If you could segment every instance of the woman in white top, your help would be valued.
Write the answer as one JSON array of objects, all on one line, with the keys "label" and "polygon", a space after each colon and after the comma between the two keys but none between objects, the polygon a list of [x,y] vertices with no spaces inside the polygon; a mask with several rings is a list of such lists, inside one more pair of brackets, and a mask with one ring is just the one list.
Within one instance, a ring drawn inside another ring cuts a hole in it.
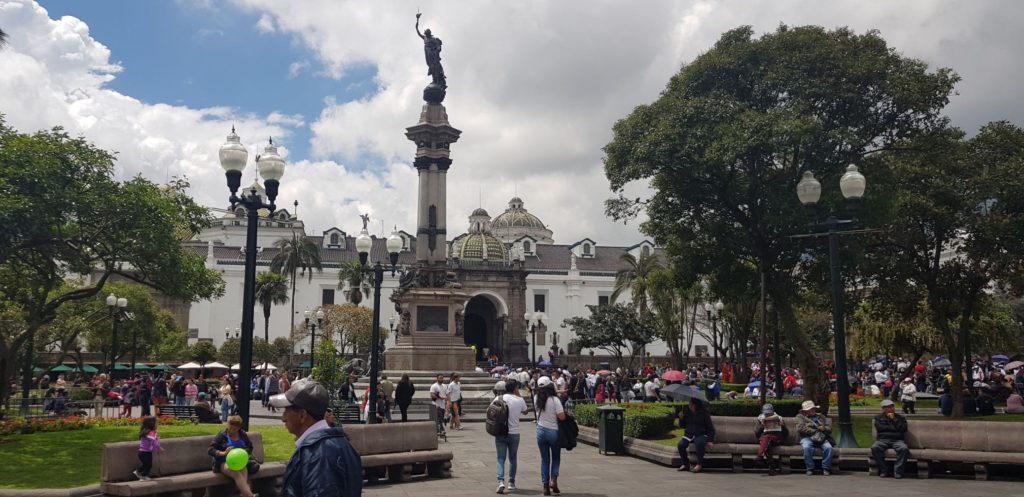
[{"label": "woman in white top", "polygon": [[552,495],[560,495],[558,480],[560,465],[560,449],[558,441],[558,421],[566,419],[562,403],[558,398],[552,380],[547,377],[541,377],[537,383],[537,394],[535,398],[535,408],[537,412],[537,420],[536,437],[541,456],[541,478],[545,496]]},{"label": "woman in white top", "polygon": [[460,378],[457,373],[453,373],[447,387],[448,397],[448,404],[451,415],[451,419],[449,427],[456,430],[462,430],[461,421],[462,410],[461,405],[462,403]]}]

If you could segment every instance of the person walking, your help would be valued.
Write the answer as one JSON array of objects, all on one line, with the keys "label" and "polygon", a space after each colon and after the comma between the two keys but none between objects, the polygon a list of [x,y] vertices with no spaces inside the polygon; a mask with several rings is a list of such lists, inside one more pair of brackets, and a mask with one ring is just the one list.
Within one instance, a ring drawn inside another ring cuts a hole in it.
[{"label": "person walking", "polygon": [[[496,493],[503,494],[506,490],[511,492],[517,489],[515,484],[518,450],[520,439],[520,430],[519,425],[520,417],[528,413],[526,401],[521,396],[517,380],[511,378],[505,382],[504,393],[497,397],[505,403],[508,415],[507,424],[508,430],[506,435],[495,436],[495,444],[497,455],[497,476],[498,484]],[[504,483],[506,455],[509,463],[508,480],[507,488]]]},{"label": "person walking", "polygon": [[543,486],[543,495],[560,495],[558,484],[558,478],[560,471],[560,449],[558,441],[558,421],[566,419],[564,408],[557,395],[553,381],[548,377],[541,377],[537,382],[536,394],[534,403],[537,414],[536,438],[541,457],[541,482]]},{"label": "person walking", "polygon": [[[265,395],[268,399],[274,395],[279,394],[279,381],[275,373],[272,373],[266,378]],[[276,408],[268,403],[267,406],[270,411],[276,413]]]},{"label": "person walking", "polygon": [[140,442],[138,450],[138,457],[140,461],[140,468],[134,471],[133,474],[138,479],[142,481],[146,481],[150,480],[149,474],[152,468],[153,462],[153,453],[158,452],[162,450],[157,432],[157,418],[153,416],[147,416],[143,418],[139,434],[139,438]]},{"label": "person walking", "polygon": [[444,377],[441,373],[436,376],[436,382],[430,386],[430,396],[435,409],[437,420],[437,429],[439,435],[445,434],[445,421],[448,396],[447,387],[443,384]]},{"label": "person walking", "polygon": [[408,422],[408,409],[411,404],[415,391],[415,386],[411,381],[408,374],[404,374],[395,389],[395,401],[401,412],[401,422]]},{"label": "person walking", "polygon": [[192,379],[188,379],[185,385],[185,395],[186,405],[194,405],[195,402],[198,396],[198,387]]},{"label": "person walking", "polygon": [[152,394],[152,382],[148,374],[143,373],[138,382],[136,387],[138,404],[140,405],[140,417],[146,417],[151,415]]},{"label": "person walking", "polygon": [[688,406],[680,410],[679,417],[679,426],[684,429],[684,435],[677,444],[677,450],[683,463],[677,471],[691,471],[688,448],[691,444],[695,446],[697,459],[696,464],[692,466],[692,471],[698,474],[702,469],[705,451],[714,446],[715,429],[705,403],[698,399],[690,399]]},{"label": "person walking", "polygon": [[392,421],[392,406],[394,403],[394,394],[395,386],[388,378],[386,374],[381,374],[380,388],[383,394],[383,397],[386,402],[386,409],[384,412],[384,416],[388,423]]},{"label": "person walking", "polygon": [[916,400],[917,388],[911,377],[906,377],[901,384],[900,389],[900,398],[902,405],[902,410],[903,414],[916,414],[915,406]]},{"label": "person walking", "polygon": [[461,400],[462,402],[460,377],[457,373],[453,373],[447,387],[449,407],[451,414],[450,428],[456,430],[462,430],[461,421]]},{"label": "person walking", "polygon": [[296,448],[286,468],[282,484],[282,496],[287,497],[326,495],[344,497],[359,497],[362,491],[363,471],[360,455],[352,446],[341,427],[330,427],[325,419],[329,402],[328,391],[317,382],[303,378],[293,383],[288,391],[270,398],[270,404],[274,407],[283,409],[281,418],[287,429],[296,439]]},{"label": "person walking", "polygon": [[229,381],[226,381],[220,388],[220,414],[221,421],[226,423],[233,410],[235,402],[234,399],[234,393]]},{"label": "person walking", "polygon": [[805,471],[808,476],[813,475],[815,465],[814,460],[814,451],[816,447],[820,447],[822,451],[822,473],[825,477],[830,475],[833,446],[831,435],[832,429],[828,419],[816,412],[818,407],[811,399],[801,403],[801,412],[796,416],[797,431],[800,439],[805,465]]}]

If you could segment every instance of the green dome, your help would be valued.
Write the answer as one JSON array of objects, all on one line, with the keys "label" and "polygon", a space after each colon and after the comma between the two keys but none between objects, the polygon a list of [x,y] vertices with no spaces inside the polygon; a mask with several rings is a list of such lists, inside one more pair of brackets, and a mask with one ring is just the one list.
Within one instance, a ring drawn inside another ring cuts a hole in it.
[{"label": "green dome", "polygon": [[539,218],[534,215],[529,213],[523,206],[523,202],[519,197],[514,197],[509,202],[509,207],[501,214],[494,219],[491,224],[492,230],[501,230],[511,228],[531,228],[546,229],[545,225]]},{"label": "green dome", "polygon": [[452,255],[462,260],[476,260],[507,261],[509,258],[509,252],[507,247],[500,240],[489,233],[468,233],[455,241]]}]

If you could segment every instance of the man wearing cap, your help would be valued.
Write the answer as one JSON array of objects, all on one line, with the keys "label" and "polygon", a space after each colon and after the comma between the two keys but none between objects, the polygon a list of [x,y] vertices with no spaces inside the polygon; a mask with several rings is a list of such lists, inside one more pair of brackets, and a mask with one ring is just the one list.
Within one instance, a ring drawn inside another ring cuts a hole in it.
[{"label": "man wearing cap", "polygon": [[874,417],[874,425],[877,437],[871,448],[872,454],[878,468],[880,477],[886,477],[885,454],[888,449],[893,449],[896,453],[897,458],[893,467],[893,476],[897,479],[902,478],[903,468],[909,456],[909,449],[904,440],[907,429],[907,421],[905,417],[895,412],[895,405],[892,400],[886,399],[881,402],[882,413]]},{"label": "man wearing cap", "polygon": [[769,475],[774,475],[774,467],[769,459],[768,460],[770,447],[779,445],[785,437],[784,431],[785,427],[783,418],[776,413],[771,403],[767,403],[762,406],[762,414],[758,416],[755,425],[755,433],[758,437],[759,441],[759,447],[758,458],[759,462],[766,463],[769,469]]},{"label": "man wearing cap", "polygon": [[822,451],[822,475],[830,476],[832,453],[833,447],[831,437],[832,429],[827,418],[817,413],[818,406],[810,399],[801,403],[801,410],[796,419],[796,426],[800,439],[807,476],[813,475],[814,465],[814,451],[816,447],[820,447]]},{"label": "man wearing cap", "polygon": [[269,404],[276,408],[283,408],[281,419],[289,432],[296,437],[296,449],[287,466],[283,481],[283,497],[312,496],[336,496],[355,497],[361,495],[362,485],[362,469],[360,456],[351,445],[341,428],[331,428],[325,418],[329,403],[327,390],[318,383],[307,379],[295,381],[287,392],[270,397]]}]

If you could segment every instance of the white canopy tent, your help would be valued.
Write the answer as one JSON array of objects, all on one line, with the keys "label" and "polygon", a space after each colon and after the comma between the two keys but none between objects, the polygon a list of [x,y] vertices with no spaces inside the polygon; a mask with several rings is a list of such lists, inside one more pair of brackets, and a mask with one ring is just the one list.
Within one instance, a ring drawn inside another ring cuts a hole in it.
[{"label": "white canopy tent", "polygon": [[203,367],[202,366],[194,362],[189,362],[178,366],[177,370],[178,369],[181,370],[200,369]]},{"label": "white canopy tent", "polygon": [[210,362],[212,363],[207,363],[203,365],[203,368],[210,369],[228,369],[228,366],[218,362]]}]

